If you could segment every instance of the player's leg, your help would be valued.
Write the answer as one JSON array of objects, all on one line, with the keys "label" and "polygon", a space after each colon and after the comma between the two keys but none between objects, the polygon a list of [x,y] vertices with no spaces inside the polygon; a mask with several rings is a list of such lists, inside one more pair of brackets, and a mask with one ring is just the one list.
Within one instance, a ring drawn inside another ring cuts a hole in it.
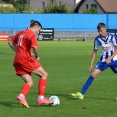
[{"label": "player's leg", "polygon": [[[117,74],[117,60],[115,61],[113,61],[109,64],[112,71],[116,74]],[[116,99],[117,101],[117,96]]]},{"label": "player's leg", "polygon": [[90,76],[89,76],[87,80],[83,86],[81,90],[81,92],[73,93],[71,94],[72,96],[82,100],[84,98],[84,94],[85,94],[88,88],[89,88],[93,81],[96,76],[102,71],[108,68],[109,67],[108,64],[102,62],[98,62],[94,70]]},{"label": "player's leg", "polygon": [[92,83],[94,79],[94,78],[102,71],[98,69],[94,69],[94,70],[87,80],[83,87],[82,86],[81,94],[84,95],[89,87]]},{"label": "player's leg", "polygon": [[111,69],[114,73],[117,73],[117,60],[115,61],[111,61],[113,62],[109,63],[109,65]]},{"label": "player's leg", "polygon": [[32,73],[33,73],[39,76],[40,78],[38,84],[38,91],[39,97],[40,99],[44,98],[44,96],[46,85],[48,74],[42,67],[39,67],[39,68],[33,71]]},{"label": "player's leg", "polygon": [[84,98],[84,94],[85,94],[87,90],[90,86],[92,83],[94,79],[101,71],[97,69],[95,69],[89,77],[83,86],[81,90],[81,92],[73,93],[71,94],[72,96],[82,100]]},{"label": "player's leg", "polygon": [[27,108],[29,108],[29,106],[25,98],[26,94],[27,95],[30,90],[30,89],[33,85],[33,80],[31,76],[32,75],[26,74],[25,75],[21,75],[22,79],[26,82],[25,83],[22,88],[20,93],[17,97],[17,98],[22,105]]},{"label": "player's leg", "polygon": [[38,84],[38,103],[39,105],[44,104],[48,104],[52,103],[52,101],[47,99],[48,98],[44,98],[44,96],[46,85],[47,80],[48,76],[48,73],[42,68],[44,67],[39,67],[39,68],[31,72],[39,76],[40,78]]}]

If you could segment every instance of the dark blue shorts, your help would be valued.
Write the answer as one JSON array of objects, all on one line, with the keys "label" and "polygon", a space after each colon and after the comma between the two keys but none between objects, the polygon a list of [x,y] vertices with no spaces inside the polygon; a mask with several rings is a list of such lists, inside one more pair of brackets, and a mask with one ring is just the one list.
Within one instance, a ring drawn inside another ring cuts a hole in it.
[{"label": "dark blue shorts", "polygon": [[108,64],[107,64],[103,62],[99,61],[96,66],[95,69],[98,69],[102,71],[107,69],[109,66],[113,72],[116,73],[117,73],[117,59],[116,61],[112,61]]}]

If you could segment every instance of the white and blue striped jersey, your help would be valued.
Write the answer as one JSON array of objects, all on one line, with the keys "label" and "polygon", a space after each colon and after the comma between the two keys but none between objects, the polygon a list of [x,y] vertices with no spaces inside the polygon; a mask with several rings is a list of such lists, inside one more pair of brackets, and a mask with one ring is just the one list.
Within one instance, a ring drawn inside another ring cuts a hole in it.
[{"label": "white and blue striped jersey", "polygon": [[[117,38],[114,34],[110,33],[107,33],[107,37],[106,38],[102,38],[100,35],[95,38],[94,43],[94,49],[98,50],[99,47],[103,48],[102,49],[102,53],[100,59],[100,61],[104,62],[105,60],[113,54],[115,50],[115,46],[117,46]],[[114,61],[117,60],[117,56],[116,54],[112,60]]]}]

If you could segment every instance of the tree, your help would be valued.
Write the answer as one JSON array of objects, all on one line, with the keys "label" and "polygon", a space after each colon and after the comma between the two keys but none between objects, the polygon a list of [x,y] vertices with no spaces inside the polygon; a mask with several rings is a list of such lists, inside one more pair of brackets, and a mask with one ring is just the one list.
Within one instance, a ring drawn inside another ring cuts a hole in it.
[{"label": "tree", "polygon": [[26,0],[18,0],[15,2],[13,2],[13,6],[16,8],[16,12],[23,12],[27,6],[26,4]]},{"label": "tree", "polygon": [[16,11],[17,10],[13,7],[7,6],[8,7],[0,6],[0,13],[15,13]]},{"label": "tree", "polygon": [[3,2],[10,3],[10,0],[2,0]]},{"label": "tree", "polygon": [[58,6],[57,2],[51,3],[51,2],[47,5],[48,6],[43,9],[43,13],[70,13],[71,12],[67,4],[62,3],[59,5]]},{"label": "tree", "polygon": [[88,14],[98,14],[98,10],[95,8],[91,8],[88,10],[89,9],[85,9],[84,8],[83,13]]},{"label": "tree", "polygon": [[8,3],[13,3],[14,0],[2,0],[3,2]]}]

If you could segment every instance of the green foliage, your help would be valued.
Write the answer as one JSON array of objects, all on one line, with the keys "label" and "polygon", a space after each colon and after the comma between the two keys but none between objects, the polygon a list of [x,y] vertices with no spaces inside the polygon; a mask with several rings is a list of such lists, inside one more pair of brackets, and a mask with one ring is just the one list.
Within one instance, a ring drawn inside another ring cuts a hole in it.
[{"label": "green foliage", "polygon": [[[30,7],[26,5],[26,1],[24,0],[19,0],[15,2],[13,1],[15,0],[5,0],[2,2],[6,2],[2,5],[0,7],[0,13],[12,13],[21,12],[25,11],[25,13],[30,13],[31,12],[31,8]],[[5,4],[6,3],[10,3],[11,6],[13,3],[13,7],[10,7],[9,4]]]},{"label": "green foliage", "polygon": [[35,10],[34,9],[34,13],[43,13],[44,11],[45,10],[39,8]]},{"label": "green foliage", "polygon": [[9,9],[11,10],[7,9],[5,11],[4,7],[2,10],[2,7],[0,12],[3,13],[7,13],[7,12],[11,13],[15,12],[20,13],[71,13],[71,11],[69,7],[66,3],[64,3],[62,2],[59,6],[58,3],[56,1],[53,3],[51,2],[47,5],[48,6],[43,9],[37,8],[39,9],[34,10],[30,9],[32,8],[26,4],[26,0],[18,0],[15,2],[12,0],[4,0],[4,2],[8,3],[12,3],[14,7],[15,8]]},{"label": "green foliage", "polygon": [[30,11],[30,8],[26,5],[26,1],[24,0],[19,0],[15,2],[13,2],[13,6],[16,8],[16,12],[24,12],[26,9],[26,12]]},{"label": "green foliage", "polygon": [[85,9],[84,8],[83,13],[88,14],[98,14],[98,10],[95,8],[91,8],[88,10],[89,9]]},{"label": "green foliage", "polygon": [[6,7],[0,6],[0,13],[15,13],[16,11],[17,10],[13,7],[8,6]]},{"label": "green foliage", "polygon": [[9,3],[13,0],[1,0],[6,3]]},{"label": "green foliage", "polygon": [[44,8],[43,13],[70,13],[71,12],[67,4],[61,3],[63,4],[59,5],[56,3],[52,3],[54,4],[50,3],[47,5],[48,6]]},{"label": "green foliage", "polygon": [[[27,13],[31,13],[32,11],[32,9],[27,5],[24,6],[24,11],[22,12]],[[19,10],[19,12],[20,12],[20,11]]]}]

